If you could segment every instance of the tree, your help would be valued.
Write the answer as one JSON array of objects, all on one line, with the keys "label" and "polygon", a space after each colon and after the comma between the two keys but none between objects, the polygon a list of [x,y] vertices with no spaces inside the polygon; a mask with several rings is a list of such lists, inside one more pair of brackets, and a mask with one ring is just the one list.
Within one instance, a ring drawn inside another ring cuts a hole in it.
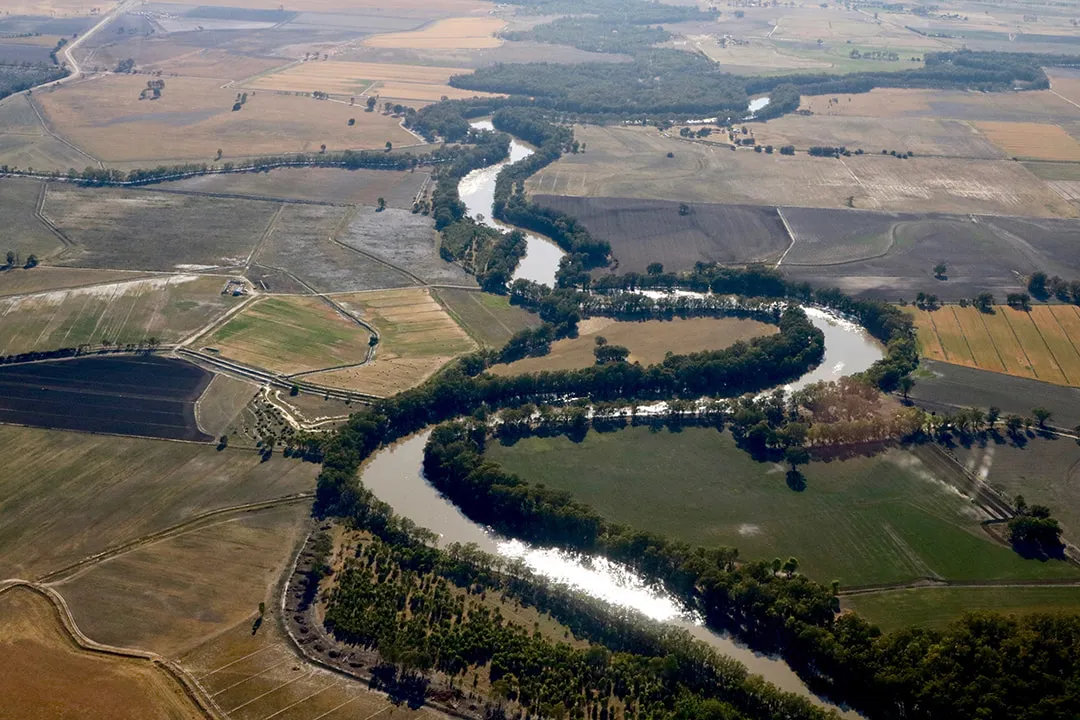
[{"label": "tree", "polygon": [[223,435],[219,437],[219,442],[217,448],[219,451],[225,449],[228,445],[229,440],[227,435]]},{"label": "tree", "polygon": [[947,265],[943,260],[934,266],[933,270],[935,278],[941,280],[947,279]]},{"label": "tree", "polygon": [[663,274],[664,270],[663,264],[658,262],[654,262],[649,264],[646,269],[648,275],[653,276],[658,276]]},{"label": "tree", "polygon": [[996,424],[1001,414],[1001,409],[996,406],[991,406],[988,410],[986,418],[990,428],[993,428]]},{"label": "tree", "polygon": [[798,559],[792,556],[785,561],[782,568],[786,575],[790,578],[797,572],[799,565]]},{"label": "tree", "polygon": [[983,292],[978,294],[974,300],[974,306],[984,313],[991,313],[994,302],[994,298],[992,294],[988,292]]},{"label": "tree", "polygon": [[784,453],[785,461],[789,463],[791,472],[798,473],[798,466],[808,464],[810,460],[809,452],[805,447],[801,446],[793,446],[786,448]]},{"label": "tree", "polygon": [[1023,419],[1015,415],[1010,415],[1006,421],[1006,427],[1011,435],[1017,435],[1019,431],[1023,426]]},{"label": "tree", "polygon": [[355,125],[355,118],[349,118],[347,122],[347,125],[351,127]]},{"label": "tree", "polygon": [[38,265],[38,257],[34,254],[30,254],[28,257],[24,266],[25,269],[29,269],[34,267]]},{"label": "tree", "polygon": [[366,112],[373,112],[378,101],[375,96],[368,96],[366,103]]},{"label": "tree", "polygon": [[386,201],[384,197],[377,197],[377,211],[382,212],[386,207]]},{"label": "tree", "polygon": [[393,149],[392,142],[388,140],[385,144],[385,148],[386,152],[389,152]]},{"label": "tree", "polygon": [[686,203],[680,203],[679,208],[679,216],[685,216],[690,214],[691,210],[690,206]]},{"label": "tree", "polygon": [[326,144],[321,144],[320,148],[320,152],[321,154],[325,154],[327,148]]},{"label": "tree", "polygon": [[910,391],[915,386],[915,381],[910,374],[902,376],[897,382],[897,385],[902,394],[904,400],[908,401]]},{"label": "tree", "polygon": [[1029,278],[1027,287],[1032,296],[1043,298],[1047,296],[1046,282],[1048,278],[1046,272],[1036,271]]},{"label": "tree", "polygon": [[1042,407],[1036,407],[1032,409],[1032,414],[1037,421],[1040,428],[1045,428],[1045,424],[1053,414],[1052,411]]},{"label": "tree", "polygon": [[290,393],[289,391],[290,396],[295,396],[299,395],[300,389],[298,385],[294,384],[293,384],[290,389]]},{"label": "tree", "polygon": [[14,251],[8,250],[6,256],[6,263],[8,267],[15,265],[16,255]]},{"label": "tree", "polygon": [[220,160],[223,156],[223,151],[220,147],[216,152],[216,156],[215,160]]}]

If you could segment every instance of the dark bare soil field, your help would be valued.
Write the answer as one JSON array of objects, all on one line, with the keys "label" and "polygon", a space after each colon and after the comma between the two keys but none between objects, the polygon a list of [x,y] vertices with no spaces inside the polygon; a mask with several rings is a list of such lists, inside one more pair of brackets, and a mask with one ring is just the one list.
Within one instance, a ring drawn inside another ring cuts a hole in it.
[{"label": "dark bare soil field", "polygon": [[686,215],[680,214],[679,202],[625,198],[591,198],[547,195],[535,195],[534,200],[539,204],[575,216],[595,236],[610,242],[620,271],[644,272],[649,263],[660,262],[669,270],[687,270],[699,261],[740,264],[777,259],[789,245],[789,238],[775,209],[767,207],[692,203]]},{"label": "dark bare soil field", "polygon": [[966,367],[923,359],[910,397],[919,405],[928,410],[950,412],[956,408],[978,407],[984,409],[994,406],[1001,408],[1003,413],[1030,416],[1033,407],[1045,407],[1054,413],[1049,422],[1053,426],[1072,428],[1080,424],[1080,389],[1073,388]]},{"label": "dark bare soil field", "polygon": [[57,263],[81,267],[140,270],[189,270],[243,264],[269,223],[278,206],[264,201],[212,198],[133,190],[99,189],[52,185],[48,189],[43,211],[76,245]]},{"label": "dark bare soil field", "polygon": [[270,199],[292,199],[345,204],[376,205],[378,197],[383,197],[391,208],[411,209],[414,198],[429,175],[424,172],[404,172],[362,169],[353,171],[327,168],[281,168],[268,173],[252,173],[200,176],[162,184],[158,187],[166,189],[237,195]]},{"label": "dark bare soil field", "polygon": [[[798,237],[795,245],[785,258],[781,269],[792,279],[809,282],[816,287],[834,286],[856,296],[891,300],[912,300],[918,291],[933,293],[950,302],[988,291],[1003,301],[1005,293],[1022,290],[1023,277],[1038,269],[1067,278],[1080,277],[1080,254],[1074,245],[1080,225],[1077,221],[987,216],[887,214],[838,210],[797,210],[786,208],[782,210]],[[948,268],[946,280],[934,279],[933,268],[941,260]]]},{"label": "dark bare soil field", "polygon": [[199,367],[180,361],[153,357],[90,357],[88,358],[0,367],[0,421],[48,428],[208,442],[211,438],[198,430],[193,405],[213,377]]}]

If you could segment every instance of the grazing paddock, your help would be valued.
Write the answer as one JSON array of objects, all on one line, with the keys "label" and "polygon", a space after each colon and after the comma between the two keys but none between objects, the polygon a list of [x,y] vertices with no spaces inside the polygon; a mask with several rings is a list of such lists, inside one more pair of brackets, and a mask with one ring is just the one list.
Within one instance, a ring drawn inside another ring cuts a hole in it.
[{"label": "grazing paddock", "polygon": [[933,587],[854,595],[843,597],[841,603],[842,609],[851,610],[888,632],[915,626],[936,629],[941,629],[967,612],[984,611],[1013,615],[1036,613],[1076,613],[1080,608],[1080,587],[1063,587],[1046,586],[1001,588],[989,587]]},{"label": "grazing paddock", "polygon": [[903,222],[903,215],[860,211],[844,211],[810,208],[786,207],[779,210],[796,237],[796,241],[784,257],[782,265],[786,267],[797,265],[822,266],[849,263],[855,260],[877,257],[885,254],[892,248],[896,240],[897,227]]},{"label": "grazing paddock", "polygon": [[93,163],[93,159],[51,136],[42,125],[31,105],[32,99],[26,95],[9,96],[0,106],[0,163],[17,168],[33,168],[41,170],[58,170],[64,172],[71,167],[82,168]]},{"label": "grazing paddock", "polygon": [[285,374],[310,371],[330,367],[363,362],[367,354],[370,335],[352,319],[343,315],[319,298],[311,297],[282,296],[258,299],[223,325],[197,342],[208,351],[247,365]]},{"label": "grazing paddock", "polygon": [[310,503],[302,502],[228,517],[114,557],[55,585],[67,602],[80,628],[91,638],[104,643],[150,650],[174,658],[222,631],[246,620],[250,626],[260,602],[273,605],[271,588],[294,554],[294,546],[308,524]]},{"label": "grazing paddock", "polygon": [[803,96],[800,108],[811,111],[816,115],[837,116],[858,116],[875,118],[918,117],[945,118],[968,121],[1030,122],[1038,123],[1075,121],[1077,110],[1069,101],[1048,91],[988,92],[891,88],[876,88],[867,93]]},{"label": "grazing paddock", "polygon": [[363,366],[310,375],[307,379],[319,384],[350,389],[381,396],[390,396],[422,382],[455,357],[475,349],[476,345],[465,332],[431,295],[427,289],[410,288],[335,296],[335,300],[374,326],[381,334],[374,361]]},{"label": "grazing paddock", "polygon": [[751,320],[731,318],[698,318],[640,322],[618,321],[607,318],[591,318],[580,323],[578,337],[553,342],[549,355],[525,358],[506,365],[495,365],[489,371],[496,375],[509,376],[546,371],[580,369],[596,364],[594,352],[596,338],[603,337],[611,344],[627,347],[630,351],[628,362],[637,362],[645,366],[661,362],[667,353],[683,354],[722,349],[740,341],[773,334],[778,331],[775,326]]},{"label": "grazing paddock", "polygon": [[[483,0],[396,0],[388,10],[386,0],[301,0],[288,7],[304,13],[339,13],[383,15],[394,17],[416,17],[433,18],[481,13],[487,13],[495,6]],[[252,9],[277,9],[279,4],[262,0],[200,0],[201,5],[207,6]],[[82,2],[82,0],[55,0],[59,2]],[[20,0],[27,3],[33,0]],[[46,0],[35,0],[42,3]]]},{"label": "grazing paddock", "polygon": [[973,125],[995,145],[1010,157],[1031,160],[1080,161],[1080,144],[1062,128],[1056,125],[1037,123],[1009,122],[978,122]]},{"label": "grazing paddock", "polygon": [[947,306],[932,312],[914,311],[919,334],[922,355],[931,359],[1063,385],[1080,386],[1080,309],[1070,305],[1035,306],[1030,313],[998,305],[992,314],[985,314],[972,307]]},{"label": "grazing paddock", "polygon": [[0,226],[0,264],[5,264],[7,251],[14,251],[23,262],[32,254],[38,255],[39,260],[44,261],[57,254],[64,248],[64,243],[35,214],[45,189],[43,184],[36,181],[9,178],[0,180],[0,212],[4,221]]},{"label": "grazing paddock", "polygon": [[[272,87],[261,83],[277,74],[258,80],[240,111],[231,110],[241,90],[235,87],[223,88],[219,79],[169,76],[159,100],[139,100],[140,91],[146,87],[146,75],[115,75],[93,78],[34,94],[57,132],[89,152],[108,162],[149,163],[176,161],[212,162],[221,148],[224,162],[237,157],[294,152],[317,152],[323,143],[331,150],[381,148],[389,140],[395,145],[409,145],[418,142],[394,118],[338,103],[315,100],[305,95],[321,88],[309,78],[295,88],[282,88],[303,91],[304,97],[261,90]],[[322,66],[336,63],[311,63],[297,67]],[[357,122],[348,127],[349,118]]]},{"label": "grazing paddock", "polygon": [[279,208],[273,203],[254,200],[190,196],[141,190],[90,188],[58,184],[48,187],[43,212],[75,245],[53,262],[57,264],[84,267],[135,270],[190,271],[243,265]]},{"label": "grazing paddock", "polygon": [[433,293],[450,315],[478,344],[491,348],[500,349],[517,331],[538,326],[543,322],[538,315],[510,304],[507,297],[488,293],[454,289],[438,289]]},{"label": "grazing paddock", "polygon": [[140,71],[155,72],[160,71],[166,74],[175,74],[187,77],[211,78],[226,80],[239,80],[266,72],[272,69],[289,63],[289,59],[276,57],[261,57],[229,52],[221,49],[206,48],[199,50],[192,50],[160,61],[138,66]]},{"label": "grazing paddock", "polygon": [[152,338],[162,343],[173,343],[196,331],[237,305],[241,299],[220,293],[227,278],[174,275],[109,284],[0,298],[0,356],[85,345],[117,345],[141,344]]},{"label": "grazing paddock", "polygon": [[478,50],[498,47],[503,41],[497,37],[497,33],[507,25],[505,21],[492,17],[461,17],[442,20],[417,31],[375,35],[365,39],[363,44],[370,47],[427,50]]},{"label": "grazing paddock", "polygon": [[375,206],[379,197],[384,197],[388,207],[411,210],[414,199],[431,175],[425,171],[370,170],[366,169],[350,170],[327,168],[279,168],[269,172],[198,176],[159,184],[161,188],[211,193],[236,194],[272,200],[285,199],[305,200],[341,204]]},{"label": "grazing paddock", "polygon": [[[259,90],[263,89],[291,92],[309,92],[316,90],[339,95],[359,95],[375,83],[420,84],[426,87],[444,85],[451,75],[469,71],[465,69],[341,61],[312,61],[296,64],[283,70],[251,80],[246,86]],[[363,114],[382,116],[378,113],[361,113]]]},{"label": "grazing paddock", "polygon": [[209,436],[218,438],[225,434],[235,420],[259,390],[258,386],[250,382],[225,375],[215,375],[211,382],[195,404],[195,415],[198,426]]},{"label": "grazing paddock", "polygon": [[5,659],[4,673],[0,673],[0,697],[4,698],[2,715],[11,718],[49,718],[79,720],[145,720],[152,717],[173,720],[203,720],[205,714],[189,697],[180,683],[150,661],[109,655],[82,649],[69,634],[51,600],[26,587],[14,587],[0,592],[0,651]]},{"label": "grazing paddock", "polygon": [[256,452],[233,449],[218,451],[212,446],[138,438],[96,435],[0,425],[0,438],[11,453],[19,453],[20,463],[7,465],[0,472],[0,500],[6,510],[0,517],[0,575],[33,579],[106,549],[164,529],[210,510],[313,490],[318,466],[276,456],[264,463]]},{"label": "grazing paddock", "polygon": [[696,545],[736,547],[741,557],[751,559],[797,556],[802,572],[822,583],[838,578],[842,587],[909,580],[928,575],[957,580],[1077,577],[1080,571],[1065,562],[1031,563],[989,537],[980,527],[981,515],[973,506],[907,451],[894,450],[868,457],[812,463],[802,469],[807,486],[794,492],[785,481],[786,465],[755,462],[728,434],[701,428],[685,428],[679,433],[639,427],[608,433],[591,432],[578,444],[564,437],[522,439],[511,446],[489,443],[487,454],[509,471],[554,490],[568,492],[610,520]]},{"label": "grazing paddock", "polygon": [[689,270],[698,262],[716,262],[728,264],[752,263],[778,259],[790,243],[789,237],[776,210],[768,207],[697,204],[681,209],[681,203],[621,198],[581,198],[561,196],[537,195],[532,198],[537,203],[577,218],[596,238],[609,241],[620,272],[645,272],[649,263],[660,262],[670,271]]},{"label": "grazing paddock", "polygon": [[128,281],[145,278],[145,273],[122,271],[38,266],[31,269],[14,268],[4,271],[0,278],[0,297],[5,297]]}]

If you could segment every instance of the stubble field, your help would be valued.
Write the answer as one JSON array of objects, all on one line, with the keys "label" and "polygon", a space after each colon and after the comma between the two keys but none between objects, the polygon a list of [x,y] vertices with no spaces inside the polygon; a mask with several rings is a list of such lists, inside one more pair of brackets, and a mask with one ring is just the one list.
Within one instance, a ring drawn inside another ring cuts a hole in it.
[{"label": "stubble field", "polygon": [[506,297],[492,294],[464,290],[442,288],[434,291],[434,295],[454,320],[480,345],[496,349],[501,348],[517,331],[539,326],[542,322],[538,315],[529,312],[521,308],[511,305]]},{"label": "stubble field", "polygon": [[630,351],[628,362],[638,362],[645,366],[661,362],[668,352],[679,354],[723,349],[737,342],[776,333],[776,327],[751,320],[728,318],[698,318],[663,321],[629,322],[617,321],[606,318],[590,318],[580,324],[578,337],[555,341],[548,356],[525,358],[506,365],[495,365],[489,370],[494,375],[511,376],[534,372],[579,369],[595,365],[594,349],[597,337],[603,337],[611,344],[627,347]]},{"label": "stubble field", "polygon": [[25,95],[7,97],[0,105],[0,163],[19,168],[54,169],[64,171],[72,167],[81,169],[94,164],[93,158],[49,135],[31,105],[32,100]]},{"label": "stubble field", "polygon": [[1076,119],[1076,107],[1067,100],[1049,91],[1034,91],[991,93],[893,88],[878,88],[866,93],[803,96],[800,108],[812,111],[815,115],[836,116],[856,116],[876,118],[917,117],[932,117],[971,121],[1024,122],[1044,123],[1068,122]]},{"label": "stubble field", "polygon": [[0,256],[6,255],[7,251],[14,251],[21,260],[25,261],[31,254],[36,254],[42,262],[64,249],[64,242],[35,215],[46,188],[43,184],[35,181],[16,179],[0,179],[0,207],[2,207],[4,221],[0,227]]},{"label": "stubble field", "polygon": [[1080,144],[1062,128],[1056,125],[1037,123],[1009,122],[977,122],[974,126],[1008,156],[1023,159],[1065,161],[1076,162],[1080,161]]},{"label": "stubble field", "polygon": [[996,306],[993,313],[983,313],[972,307],[946,306],[934,311],[913,310],[919,335],[920,352],[931,359],[1063,385],[1080,386],[1080,310],[1072,305],[1039,305],[1026,312],[1003,306]]},{"label": "stubble field", "polygon": [[475,349],[475,343],[431,295],[428,289],[410,288],[335,296],[335,300],[373,325],[381,334],[374,361],[363,366],[310,375],[307,379],[319,384],[356,390],[374,395],[389,396],[419,384],[455,357]]},{"label": "stubble field", "polygon": [[375,35],[364,40],[364,45],[371,47],[431,50],[477,50],[497,47],[503,43],[496,35],[507,24],[503,20],[491,17],[462,17],[442,20],[416,31]]}]

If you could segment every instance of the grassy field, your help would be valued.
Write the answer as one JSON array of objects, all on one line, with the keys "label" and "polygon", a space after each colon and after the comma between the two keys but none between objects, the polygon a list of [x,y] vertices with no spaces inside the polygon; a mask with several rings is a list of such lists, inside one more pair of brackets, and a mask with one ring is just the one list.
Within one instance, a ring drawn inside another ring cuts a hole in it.
[{"label": "grassy field", "polygon": [[803,96],[801,108],[812,111],[815,115],[887,118],[932,117],[971,121],[1052,123],[1076,120],[1076,108],[1066,100],[1048,91],[1029,91],[1013,93],[989,93],[891,88],[879,88],[866,93],[852,94]]},{"label": "grassy field", "polygon": [[[381,97],[416,104],[438,102],[443,95],[452,99],[490,95],[485,93],[455,89],[446,84],[451,75],[469,72],[460,68],[343,61],[314,61],[294,65],[281,71],[260,76],[245,83],[246,87],[262,90],[309,93],[314,90],[350,97],[364,93],[377,94]],[[382,117],[379,113],[360,113],[356,117],[364,115]]]},{"label": "grassy field", "polygon": [[55,585],[67,602],[80,628],[88,637],[104,643],[150,650],[174,658],[210,639],[214,635],[252,617],[261,601],[273,605],[272,588],[295,552],[295,545],[307,528],[310,506],[301,503],[235,516],[112,558]]},{"label": "grassy field", "polygon": [[[310,80],[286,89],[256,81],[241,111],[231,110],[240,90],[235,87],[223,88],[215,78],[168,77],[160,100],[139,101],[140,91],[146,87],[146,76],[118,74],[68,85],[34,94],[57,133],[107,162],[213,161],[219,148],[223,151],[223,159],[286,152],[317,151],[323,143],[331,150],[381,148],[389,140],[395,145],[416,144],[415,138],[399,126],[399,121],[379,113],[366,113],[360,108],[295,96],[292,91],[301,91],[306,95],[321,88]],[[287,94],[263,92],[263,88],[290,90]],[[346,124],[350,118],[357,120],[353,127]],[[310,63],[320,67],[333,63]]]},{"label": "grassy field", "polygon": [[257,300],[220,327],[198,341],[201,346],[213,348],[223,356],[245,364],[287,374],[362,362],[367,354],[369,334],[351,319],[344,316],[316,297],[268,297]]},{"label": "grassy field", "polygon": [[621,345],[631,350],[627,361],[650,365],[662,361],[668,351],[678,354],[722,349],[740,341],[775,333],[776,327],[751,320],[729,318],[706,318],[676,319],[668,321],[624,322],[603,318],[591,318],[579,324],[579,337],[555,341],[548,355],[522,359],[507,365],[496,365],[489,370],[494,374],[508,376],[547,370],[562,370],[584,368],[595,364],[594,350],[596,338],[602,336],[614,345]]},{"label": "grassy field", "polygon": [[842,599],[842,607],[856,612],[888,632],[912,626],[940,628],[967,612],[984,610],[1007,614],[1016,614],[1037,612],[1056,613],[1076,613],[1080,608],[1080,587],[1046,587],[956,588],[943,587],[899,590],[888,592],[849,596]]},{"label": "grassy field", "polygon": [[117,657],[84,650],[77,646],[62,624],[55,607],[48,599],[28,589],[17,587],[0,592],[0,650],[5,658],[4,672],[0,674],[0,697],[4,698],[0,718],[54,718],[60,720],[145,720],[152,717],[173,720],[203,720],[204,714],[185,694],[181,684],[148,661]]},{"label": "grassy field", "polygon": [[787,487],[784,466],[756,462],[736,447],[729,435],[703,429],[687,429],[679,433],[633,428],[610,434],[591,433],[578,445],[564,438],[529,438],[511,447],[493,444],[488,451],[491,458],[522,477],[572,494],[612,520],[695,544],[735,546],[744,558],[798,557],[805,574],[825,583],[837,578],[843,586],[903,581],[924,575],[958,580],[1080,577],[1080,571],[1065,563],[1028,561],[990,539],[980,528],[978,511],[907,452],[893,451],[875,457],[813,463],[804,469],[807,487],[800,493]]},{"label": "grassy field", "polygon": [[38,266],[29,270],[19,268],[3,271],[3,282],[0,286],[0,297],[6,297],[120,282],[148,277],[145,273],[124,271]]},{"label": "grassy field", "polygon": [[922,354],[931,359],[1065,385],[1080,386],[1080,310],[1070,305],[1039,305],[1027,313],[1004,306],[995,306],[993,314],[985,314],[972,307],[947,306],[932,312],[914,310]]},{"label": "grassy field", "polygon": [[31,101],[25,94],[7,98],[0,106],[0,163],[19,168],[54,169],[65,171],[71,167],[81,168],[93,162],[91,158],[48,134],[31,105]]},{"label": "grassy field", "polygon": [[375,35],[364,40],[364,44],[370,47],[430,50],[472,50],[496,48],[503,43],[496,35],[506,24],[503,20],[491,17],[461,17],[442,20],[416,31]]},{"label": "grassy field", "polygon": [[55,263],[80,267],[136,270],[185,271],[242,265],[279,208],[275,203],[256,200],[189,196],[148,191],[105,188],[87,188],[60,184],[48,187],[43,212],[75,243]]},{"label": "grassy field", "polygon": [[420,383],[456,356],[473,350],[476,346],[466,333],[425,289],[408,288],[334,296],[336,300],[362,317],[379,331],[381,339],[373,362],[363,366],[312,375],[308,379],[319,384],[352,389],[376,395],[389,396]]},{"label": "grassy field", "polygon": [[523,329],[538,326],[542,322],[538,315],[526,311],[510,304],[507,297],[492,294],[451,289],[439,289],[433,293],[450,315],[479,344],[493,348],[501,348],[513,334]]},{"label": "grassy field", "polygon": [[0,254],[6,255],[7,251],[14,251],[23,262],[31,254],[36,254],[40,260],[45,261],[62,250],[65,244],[34,214],[44,190],[43,184],[32,180],[5,179],[0,181],[0,210],[3,214],[4,222],[0,228]]},{"label": "grassy field", "polygon": [[942,212],[1060,217],[1077,217],[1077,210],[1018,163],[994,160],[917,157],[907,160],[871,153],[839,160],[815,158],[800,152],[793,156],[737,151],[719,143],[689,142],[659,134],[654,128],[577,126],[574,137],[587,145],[587,153],[569,154],[532,176],[525,185],[534,194],[673,200],[679,202],[719,202],[735,204],[867,209],[894,212]]},{"label": "grassy field", "polygon": [[210,437],[219,437],[225,433],[259,389],[255,384],[225,375],[216,375],[195,404],[195,413],[198,426]]},{"label": "grassy field", "polygon": [[135,438],[84,434],[0,425],[0,443],[21,461],[6,464],[0,474],[0,569],[0,576],[32,579],[117,544],[161,530],[208,510],[313,490],[318,466],[278,457],[263,463],[255,452],[238,450],[216,451],[212,446]]},{"label": "grassy field", "polygon": [[151,72],[161,71],[167,74],[175,74],[187,77],[199,77],[226,80],[239,80],[265,72],[288,63],[285,58],[259,57],[234,53],[218,49],[192,50],[183,46],[180,53],[172,57],[147,64],[139,63],[139,69]]},{"label": "grassy field", "polygon": [[1011,157],[1030,160],[1080,161],[1080,144],[1059,126],[1047,124],[1014,122],[975,122],[975,127],[1006,154]]},{"label": "grassy field", "polygon": [[221,316],[241,301],[237,298],[220,293],[226,278],[177,275],[87,287],[0,298],[0,316],[5,320],[0,326],[0,355],[5,355],[108,342],[114,344],[142,343],[152,337],[163,343],[176,342]]}]

